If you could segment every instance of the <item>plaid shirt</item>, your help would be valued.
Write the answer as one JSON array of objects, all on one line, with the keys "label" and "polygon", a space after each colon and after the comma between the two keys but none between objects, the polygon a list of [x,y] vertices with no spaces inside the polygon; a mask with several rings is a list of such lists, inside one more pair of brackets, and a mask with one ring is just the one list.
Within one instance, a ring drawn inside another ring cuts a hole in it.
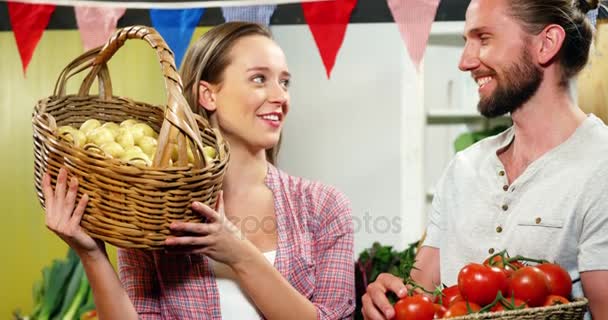
[{"label": "plaid shirt", "polygon": [[[351,319],[355,306],[353,247],[353,228],[350,203],[342,193],[325,185],[290,176],[269,164],[265,183],[273,191],[278,235],[278,247],[274,266],[292,286],[316,306],[318,319]],[[210,261],[204,255],[194,254],[179,256],[133,249],[118,249],[118,258],[120,278],[141,319],[221,319],[220,304],[217,287]]]}]

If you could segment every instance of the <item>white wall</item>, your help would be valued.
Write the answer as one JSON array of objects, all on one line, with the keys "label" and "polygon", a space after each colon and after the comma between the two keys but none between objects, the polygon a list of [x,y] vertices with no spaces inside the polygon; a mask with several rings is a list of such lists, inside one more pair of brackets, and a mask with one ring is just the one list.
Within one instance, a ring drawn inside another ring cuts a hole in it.
[{"label": "white wall", "polygon": [[355,225],[355,252],[356,256],[375,241],[400,249],[421,237],[425,222],[423,188],[423,170],[420,166],[423,151],[420,147],[424,127],[424,113],[421,100],[422,90],[395,23],[376,24],[350,24],[329,81],[319,54],[307,25],[287,26],[271,26],[275,38],[285,51],[293,78],[291,90],[292,106],[284,131],[284,141],[279,158],[279,166],[291,174],[321,181],[335,186],[346,194],[352,202]]}]

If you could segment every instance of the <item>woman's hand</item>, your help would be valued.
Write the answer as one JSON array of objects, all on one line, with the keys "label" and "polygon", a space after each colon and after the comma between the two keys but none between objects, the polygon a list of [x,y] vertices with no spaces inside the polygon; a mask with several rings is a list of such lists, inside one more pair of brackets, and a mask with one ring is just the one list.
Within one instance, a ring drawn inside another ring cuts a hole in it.
[{"label": "woman's hand", "polygon": [[80,255],[85,254],[90,255],[100,253],[105,254],[105,246],[103,242],[94,239],[84,232],[80,225],[81,220],[88,202],[88,195],[83,195],[76,206],[78,182],[76,178],[72,177],[67,187],[67,170],[61,168],[58,175],[55,190],[51,184],[51,178],[48,172],[44,174],[42,185],[45,201],[46,224],[47,228],[54,232]]},{"label": "woman's hand", "polygon": [[206,255],[215,260],[231,266],[238,264],[251,257],[257,250],[253,244],[246,239],[235,225],[227,219],[224,211],[223,194],[224,193],[220,192],[216,211],[204,204],[195,201],[192,205],[193,210],[206,218],[207,222],[203,223],[185,222],[173,222],[170,227],[172,231],[186,234],[187,235],[167,238],[165,242],[171,252],[200,253]]}]

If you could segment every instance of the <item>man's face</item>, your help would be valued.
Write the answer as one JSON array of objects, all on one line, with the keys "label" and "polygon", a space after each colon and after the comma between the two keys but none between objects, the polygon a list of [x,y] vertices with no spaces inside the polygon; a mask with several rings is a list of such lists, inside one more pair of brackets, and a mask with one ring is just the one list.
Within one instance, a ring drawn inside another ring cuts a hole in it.
[{"label": "man's face", "polygon": [[503,0],[473,0],[467,11],[465,27],[465,37],[466,43],[459,66],[462,71],[469,71],[479,87],[480,100],[478,107],[481,114],[487,117],[495,117],[513,112],[532,97],[538,89],[543,79],[543,71],[535,62],[535,58],[531,52],[527,43],[530,37],[523,30],[519,22],[508,14],[507,2]]}]

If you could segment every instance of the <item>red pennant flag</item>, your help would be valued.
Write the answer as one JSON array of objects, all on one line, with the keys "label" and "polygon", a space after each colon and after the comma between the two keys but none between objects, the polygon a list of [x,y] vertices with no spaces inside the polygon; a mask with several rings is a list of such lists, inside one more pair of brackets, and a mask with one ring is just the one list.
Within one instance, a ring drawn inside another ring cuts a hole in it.
[{"label": "red pennant flag", "polygon": [[7,2],[9,17],[22,62],[24,75],[37,45],[43,33],[49,22],[51,15],[55,9],[55,5],[31,4],[12,2]]},{"label": "red pennant flag", "polygon": [[435,19],[436,13],[440,0],[388,0],[388,4],[395,21],[398,25],[401,36],[406,45],[411,59],[418,70],[425,51],[432,24]]},{"label": "red pennant flag", "polygon": [[115,32],[118,20],[124,15],[126,8],[100,7],[93,7],[77,6],[75,9],[75,14],[83,45],[85,51],[105,44],[111,35]]},{"label": "red pennant flag", "polygon": [[344,37],[350,18],[352,12],[357,3],[357,0],[336,0],[332,1],[312,2],[301,3],[303,14],[317,45],[327,73],[328,79],[334,66],[337,54],[343,42]]}]

